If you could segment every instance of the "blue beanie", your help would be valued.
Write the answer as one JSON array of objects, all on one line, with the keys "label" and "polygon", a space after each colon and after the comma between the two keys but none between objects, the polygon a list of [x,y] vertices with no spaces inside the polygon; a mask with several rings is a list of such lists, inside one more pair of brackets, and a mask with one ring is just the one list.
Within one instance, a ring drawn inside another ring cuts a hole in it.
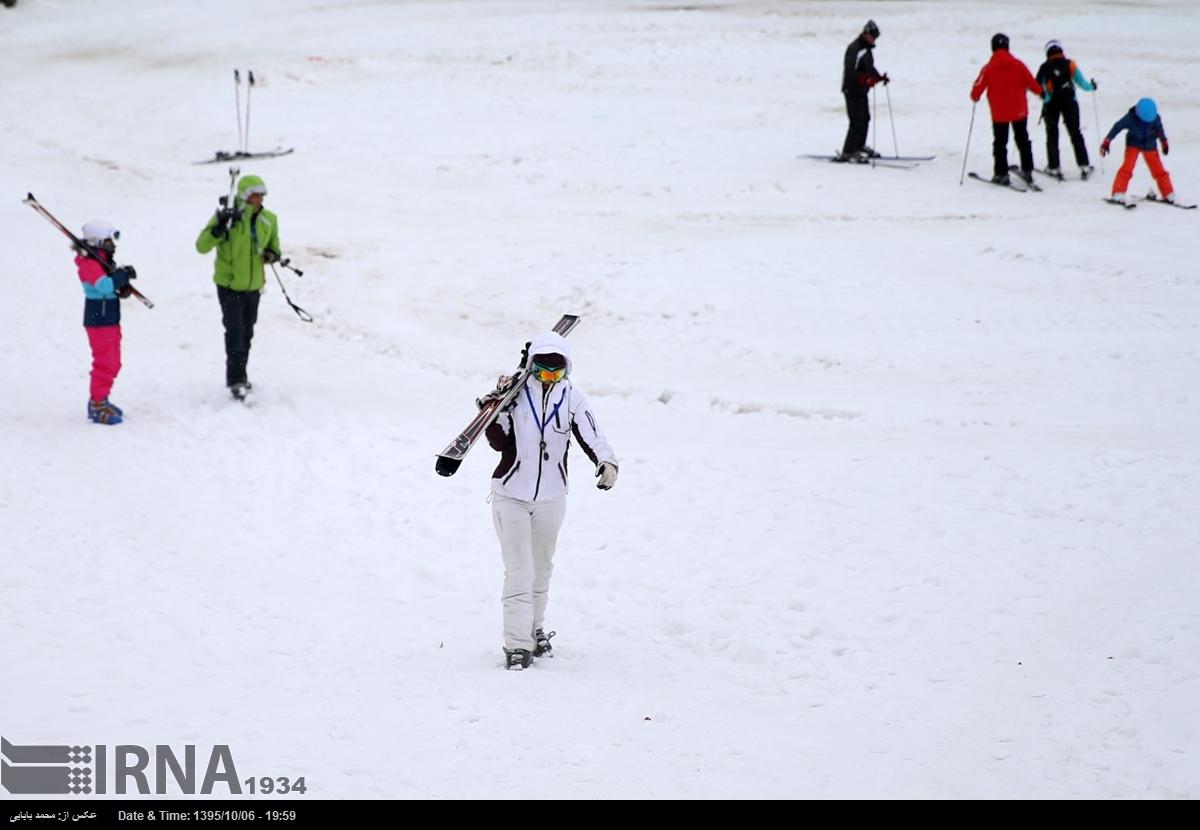
[{"label": "blue beanie", "polygon": [[1150,98],[1141,98],[1136,105],[1136,114],[1138,118],[1144,122],[1149,123],[1153,122],[1157,116],[1157,107],[1155,101]]}]

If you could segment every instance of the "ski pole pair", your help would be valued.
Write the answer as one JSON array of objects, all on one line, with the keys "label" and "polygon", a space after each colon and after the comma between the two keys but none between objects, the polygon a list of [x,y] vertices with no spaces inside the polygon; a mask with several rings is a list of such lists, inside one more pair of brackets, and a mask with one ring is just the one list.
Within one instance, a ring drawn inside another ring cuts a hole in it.
[{"label": "ski pole pair", "polygon": [[246,101],[245,129],[243,134],[240,94],[241,80],[239,70],[234,69],[235,101],[238,127],[239,153],[247,153],[251,110],[251,95],[255,82],[254,71],[247,70],[248,83]]}]

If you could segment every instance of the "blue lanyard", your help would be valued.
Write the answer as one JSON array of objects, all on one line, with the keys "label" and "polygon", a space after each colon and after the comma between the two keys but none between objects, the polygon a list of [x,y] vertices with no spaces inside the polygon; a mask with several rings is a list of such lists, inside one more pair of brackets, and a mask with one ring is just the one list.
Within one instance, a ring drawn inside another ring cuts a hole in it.
[{"label": "blue lanyard", "polygon": [[543,439],[542,444],[544,450],[544,431],[545,427],[552,420],[556,418],[558,411],[565,398],[567,390],[564,388],[563,394],[559,401],[554,407],[549,416],[548,415],[543,422],[538,414],[537,410],[532,398],[528,385],[526,385],[524,390],[532,412],[535,417],[535,422],[539,422],[539,429]]}]

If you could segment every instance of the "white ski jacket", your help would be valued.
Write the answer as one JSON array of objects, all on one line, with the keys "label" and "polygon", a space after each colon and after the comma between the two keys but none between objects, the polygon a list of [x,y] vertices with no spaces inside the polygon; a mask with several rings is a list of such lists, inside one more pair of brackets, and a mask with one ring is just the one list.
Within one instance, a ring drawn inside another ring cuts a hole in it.
[{"label": "white ski jacket", "polygon": [[571,357],[565,339],[552,332],[533,339],[528,352],[530,363],[534,354],[561,353],[567,362],[567,373],[563,380],[544,389],[541,382],[531,375],[516,398],[516,405],[507,412],[502,413],[486,432],[489,444],[501,453],[501,459],[493,474],[491,488],[493,493],[525,501],[548,501],[564,497],[568,491],[568,453],[573,435],[593,465],[608,462],[618,466],[614,453],[598,424],[585,394],[570,381]]}]

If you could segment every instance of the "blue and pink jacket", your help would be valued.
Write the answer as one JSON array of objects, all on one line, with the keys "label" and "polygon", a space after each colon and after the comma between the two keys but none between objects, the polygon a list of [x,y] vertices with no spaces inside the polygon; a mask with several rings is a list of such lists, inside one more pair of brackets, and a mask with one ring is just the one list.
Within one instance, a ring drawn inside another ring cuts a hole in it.
[{"label": "blue and pink jacket", "polygon": [[118,268],[109,275],[102,263],[90,257],[76,255],[75,262],[85,297],[84,318],[83,323],[84,327],[114,326],[120,324],[120,299],[117,293],[130,282],[124,269]]}]

